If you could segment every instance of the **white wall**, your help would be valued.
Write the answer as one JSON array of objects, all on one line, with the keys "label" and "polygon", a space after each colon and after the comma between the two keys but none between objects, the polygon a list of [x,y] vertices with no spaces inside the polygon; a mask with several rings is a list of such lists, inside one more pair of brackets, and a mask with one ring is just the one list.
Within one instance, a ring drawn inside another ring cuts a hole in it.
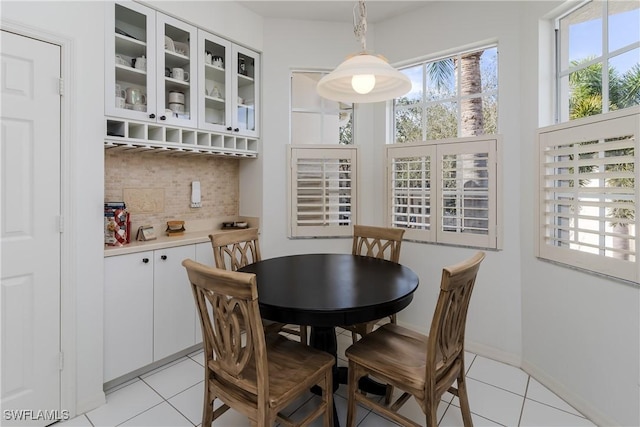
[{"label": "white wall", "polygon": [[[536,259],[534,255],[535,232],[534,223],[535,200],[533,196],[520,199],[522,267],[523,368],[600,425],[640,426],[640,396],[638,388],[640,357],[640,321],[639,288],[616,281],[558,266]],[[522,150],[519,166],[521,170],[521,193],[533,195],[535,190],[536,168],[531,159],[535,159],[535,131],[538,124],[551,124],[551,118],[547,89],[537,87],[538,75],[544,82],[549,71],[546,57],[542,54],[522,55],[522,99],[531,100],[522,104],[521,136]],[[538,20],[559,4],[549,2],[527,3],[523,12],[522,27],[523,35],[521,48],[522,52],[536,52],[550,49],[550,40],[538,36],[538,27],[548,31],[548,20]]]}]

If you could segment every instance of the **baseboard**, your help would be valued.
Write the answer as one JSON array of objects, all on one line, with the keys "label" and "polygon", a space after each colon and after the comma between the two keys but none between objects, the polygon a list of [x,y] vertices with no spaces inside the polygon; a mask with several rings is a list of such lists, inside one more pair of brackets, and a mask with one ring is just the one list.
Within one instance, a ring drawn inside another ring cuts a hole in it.
[{"label": "baseboard", "polygon": [[499,350],[493,347],[473,341],[467,340],[465,342],[465,350],[487,358],[513,366],[521,369],[522,360],[521,355],[511,353]]},{"label": "baseboard", "polygon": [[522,369],[528,374],[565,401],[595,424],[599,426],[612,426],[619,425],[619,422],[610,418],[604,414],[598,411],[590,404],[555,379],[551,377],[542,369],[524,359],[522,365]]}]

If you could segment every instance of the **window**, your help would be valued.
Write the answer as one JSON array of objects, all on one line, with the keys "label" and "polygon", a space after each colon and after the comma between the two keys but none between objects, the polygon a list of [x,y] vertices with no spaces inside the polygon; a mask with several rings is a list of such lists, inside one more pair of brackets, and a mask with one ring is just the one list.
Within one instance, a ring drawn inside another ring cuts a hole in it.
[{"label": "window", "polygon": [[493,45],[464,51],[452,56],[420,63],[401,69],[412,81],[412,90],[406,95],[394,101],[394,144],[387,147],[390,226],[407,228],[406,238],[419,241],[489,248],[501,248],[501,236],[498,231],[500,222],[499,173],[500,142],[498,136],[480,136],[497,133],[498,66],[497,46]]},{"label": "window", "polygon": [[638,161],[637,145],[640,134],[640,109],[634,108],[541,129],[538,134],[539,150],[539,171],[538,256],[543,258],[618,278],[639,283],[639,267],[636,251],[636,232],[638,223],[635,213],[638,190],[635,184],[639,172],[635,166]]},{"label": "window", "polygon": [[327,73],[317,72],[293,72],[291,79],[291,144],[353,144],[353,104],[346,104],[321,98],[316,92],[317,82]]},{"label": "window", "polygon": [[394,142],[400,143],[480,135],[497,133],[497,122],[498,82],[497,78],[498,58],[496,45],[464,52],[441,59],[420,63],[401,69],[412,81],[412,90],[406,95],[394,101]]},{"label": "window", "polygon": [[351,225],[356,216],[357,191],[355,185],[357,173],[357,148],[353,146],[290,146],[289,152],[290,174],[290,198],[291,202],[290,233],[292,237],[334,237],[351,235]]},{"label": "window", "polygon": [[556,77],[558,122],[565,122],[575,119],[630,107],[640,103],[640,2],[618,0],[588,2],[558,19],[556,25],[557,65]]},{"label": "window", "polygon": [[412,240],[488,248],[501,248],[501,236],[498,230],[499,226],[500,199],[498,159],[500,155],[500,143],[498,137],[483,137],[461,138],[431,143],[396,144],[387,146],[387,160],[389,173],[388,188],[390,226],[406,228],[405,238]]},{"label": "window", "polygon": [[357,170],[358,150],[353,145],[353,104],[346,104],[328,100],[319,96],[316,91],[316,84],[325,73],[319,72],[300,71],[291,73],[291,144],[289,150],[289,225],[291,237],[327,237],[350,236],[352,222],[356,218],[357,196]]}]

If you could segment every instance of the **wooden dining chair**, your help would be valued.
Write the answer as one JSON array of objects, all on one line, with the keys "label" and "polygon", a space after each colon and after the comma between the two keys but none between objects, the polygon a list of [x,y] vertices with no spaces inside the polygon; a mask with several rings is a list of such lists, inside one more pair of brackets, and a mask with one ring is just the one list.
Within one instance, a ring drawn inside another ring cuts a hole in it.
[{"label": "wooden dining chair", "polygon": [[[306,425],[323,415],[323,427],[333,426],[333,357],[329,354],[292,340],[278,334],[264,334],[259,310],[256,274],[229,271],[210,267],[186,258],[181,264],[186,268],[200,318],[204,338],[205,370],[204,403],[201,426],[208,426],[230,408],[247,416],[253,426],[264,427],[273,425],[276,421],[288,425]],[[320,387],[322,397],[316,408],[297,423],[280,412],[307,392],[314,386]],[[224,404],[214,411],[214,402],[217,398]]]},{"label": "wooden dining chair", "polygon": [[[232,230],[208,235],[212,244],[215,264],[217,268],[235,271],[247,265],[261,260],[258,230],[257,228],[250,228],[246,229]],[[264,319],[263,323],[266,333],[274,333],[285,332],[299,336],[302,343],[308,343],[307,336],[307,326],[294,327],[281,323],[274,322]]]},{"label": "wooden dining chair", "polygon": [[[405,229],[399,228],[389,228],[359,225],[354,225],[352,248],[352,254],[379,258],[398,263],[399,261],[401,245]],[[383,319],[378,319],[365,323],[353,325],[345,325],[343,328],[352,332],[352,342],[356,343],[358,335],[363,336],[372,331],[375,325]],[[394,314],[388,317],[391,323],[396,323],[396,315]]]},{"label": "wooden dining chair", "polygon": [[[447,391],[459,397],[464,427],[471,427],[472,423],[465,378],[464,355],[465,326],[469,303],[480,265],[485,256],[484,252],[478,252],[468,260],[443,269],[439,297],[437,301],[428,336],[413,331],[395,324],[385,324],[348,348],[345,353],[349,362],[347,427],[354,427],[356,403],[363,405],[404,426],[422,426],[397,412],[412,395],[416,399],[426,416],[426,426],[437,427],[436,411],[442,395]],[[382,404],[358,391],[358,380],[365,375],[371,375],[403,391],[400,397],[393,403]],[[452,386],[457,380],[457,387]]]}]

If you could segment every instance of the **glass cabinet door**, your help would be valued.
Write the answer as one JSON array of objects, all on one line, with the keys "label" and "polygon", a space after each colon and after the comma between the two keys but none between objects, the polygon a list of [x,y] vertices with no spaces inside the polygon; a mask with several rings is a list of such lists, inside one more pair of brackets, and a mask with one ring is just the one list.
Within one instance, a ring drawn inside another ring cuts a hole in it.
[{"label": "glass cabinet door", "polygon": [[258,126],[257,122],[258,114],[256,107],[259,103],[259,79],[260,59],[257,53],[239,46],[234,46],[234,59],[233,63],[234,69],[232,80],[233,82],[235,95],[234,99],[235,105],[233,123],[233,132],[245,135],[253,136],[257,136],[258,132]]},{"label": "glass cabinet door", "polygon": [[199,127],[208,130],[224,132],[232,130],[231,121],[232,86],[230,82],[230,74],[232,58],[231,43],[225,40],[201,30],[198,30],[198,54],[200,59],[198,79],[199,117]]},{"label": "glass cabinet door", "polygon": [[155,11],[133,2],[127,2],[126,5],[109,3],[107,7],[108,24],[106,42],[106,52],[105,111],[109,114],[135,119],[149,120],[149,114],[155,111],[155,107],[150,110],[148,106],[155,106]]},{"label": "glass cabinet door", "polygon": [[197,63],[198,53],[196,48],[197,44],[197,31],[195,27],[165,15],[158,13],[156,19],[158,47],[157,74],[157,96],[156,105],[157,115],[159,119],[171,124],[182,126],[197,127],[197,121]]}]

